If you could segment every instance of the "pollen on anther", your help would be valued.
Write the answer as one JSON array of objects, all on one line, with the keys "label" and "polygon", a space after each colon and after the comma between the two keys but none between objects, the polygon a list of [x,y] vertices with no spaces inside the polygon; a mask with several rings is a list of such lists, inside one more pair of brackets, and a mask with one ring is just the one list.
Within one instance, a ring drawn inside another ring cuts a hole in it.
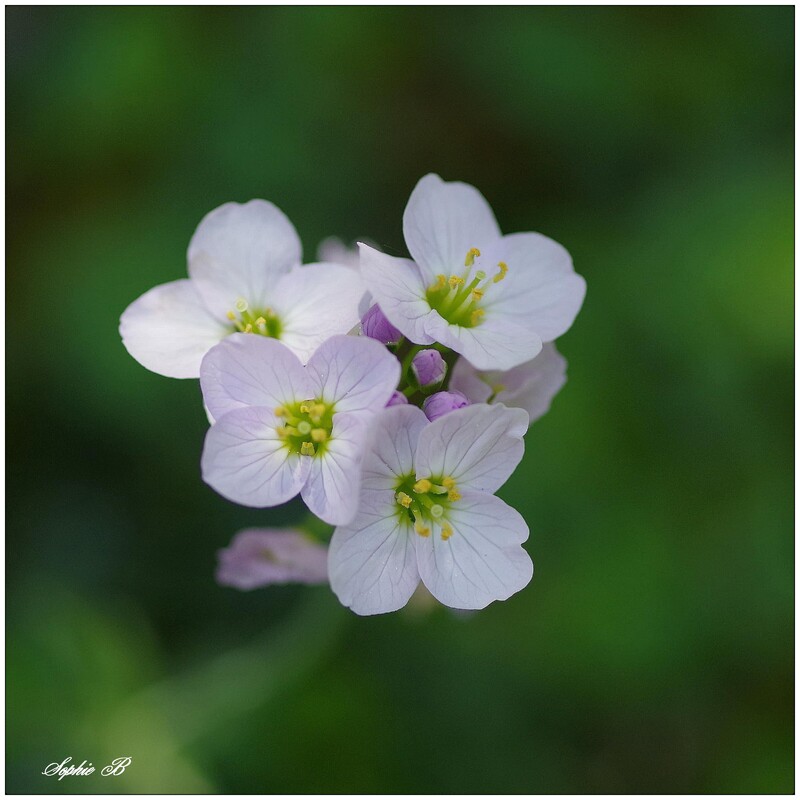
[{"label": "pollen on anther", "polygon": [[451,289],[456,289],[465,282],[461,276],[451,275],[448,281],[449,285]]},{"label": "pollen on anther", "polygon": [[253,328],[251,323],[247,323],[244,329],[244,333],[252,333]]},{"label": "pollen on anther", "polygon": [[493,277],[493,282],[497,283],[503,280],[508,272],[508,267],[506,263],[502,261],[498,263],[499,272]]},{"label": "pollen on anther", "polygon": [[399,504],[405,508],[409,508],[412,503],[412,498],[407,494],[403,492],[397,492],[396,499]]},{"label": "pollen on anther", "polygon": [[315,450],[314,445],[310,442],[302,442],[300,451],[301,455],[312,456],[315,454]]},{"label": "pollen on anther", "polygon": [[441,539],[446,542],[453,534],[453,528],[448,524],[446,523],[442,525],[441,534]]},{"label": "pollen on anther", "polygon": [[461,496],[457,489],[454,488],[449,490],[447,496],[449,501],[453,502],[461,499]]},{"label": "pollen on anther", "polygon": [[448,476],[442,480],[442,484],[445,488],[450,489],[454,488],[456,485],[456,480],[452,477]]},{"label": "pollen on anther", "polygon": [[435,292],[443,290],[447,284],[447,277],[443,274],[437,275],[437,282],[430,287],[431,291]]},{"label": "pollen on anther", "polygon": [[472,247],[468,252],[465,259],[465,266],[470,266],[474,263],[474,259],[482,254],[478,248]]},{"label": "pollen on anther", "polygon": [[262,316],[260,316],[256,321],[256,325],[259,327],[263,327],[266,326],[266,319]]},{"label": "pollen on anther", "polygon": [[414,526],[415,530],[417,534],[425,538],[430,535],[430,528],[422,523],[417,521]]},{"label": "pollen on anther", "polygon": [[230,321],[235,321],[236,317],[235,313],[231,310],[229,310],[226,315],[227,317]]},{"label": "pollen on anther", "polygon": [[484,291],[476,288],[472,292],[472,299],[476,301],[478,301],[483,298],[484,294]]},{"label": "pollen on anther", "polygon": [[471,312],[470,321],[472,326],[476,326],[485,315],[485,311],[482,309],[477,309]]},{"label": "pollen on anther", "polygon": [[324,442],[327,438],[327,432],[322,428],[316,428],[311,431],[311,437],[315,442],[319,443]]},{"label": "pollen on anther", "polygon": [[426,493],[430,491],[432,487],[432,482],[428,479],[421,479],[414,484],[413,488],[414,492],[419,493]]},{"label": "pollen on anther", "polygon": [[278,406],[274,411],[275,415],[279,417],[283,417],[287,415],[287,413],[288,413],[286,408],[282,406]]}]

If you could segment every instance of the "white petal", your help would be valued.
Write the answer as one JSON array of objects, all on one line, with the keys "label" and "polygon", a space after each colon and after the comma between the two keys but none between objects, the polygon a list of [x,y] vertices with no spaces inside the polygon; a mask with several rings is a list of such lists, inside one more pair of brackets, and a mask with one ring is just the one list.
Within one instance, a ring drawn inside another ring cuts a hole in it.
[{"label": "white petal", "polygon": [[233,502],[252,507],[272,507],[286,502],[299,492],[307,478],[310,467],[310,458],[290,453],[276,434],[277,419],[270,409],[259,407],[235,409],[224,415],[207,432],[201,463],[203,479],[220,494]]},{"label": "white petal", "polygon": [[218,419],[224,414],[234,409],[250,406],[263,406],[272,410],[286,403],[309,399],[313,396],[313,386],[300,361],[287,347],[278,341],[254,334],[233,334],[212,349],[203,360],[200,372],[201,386],[207,410],[213,418]]},{"label": "white petal", "polygon": [[495,401],[510,407],[524,408],[529,415],[531,423],[543,416],[549,409],[553,399],[565,383],[567,362],[552,343],[543,344],[542,352],[535,358],[508,371],[479,371],[473,368],[465,358],[459,359],[452,372],[450,388],[460,391],[473,403],[485,403],[493,393]]},{"label": "white petal", "polygon": [[348,333],[360,320],[359,305],[366,291],[358,272],[342,265],[327,263],[318,263],[296,267],[277,281],[270,295],[269,305],[278,315],[281,327],[279,337],[305,364],[313,353],[325,340],[334,335]]},{"label": "white petal", "polygon": [[328,569],[331,586],[341,603],[361,615],[387,613],[405,606],[419,583],[419,576],[413,536],[409,523],[401,524],[394,500],[394,492],[390,490],[369,493],[367,499],[363,501],[357,517],[349,526],[336,528],[329,547]]},{"label": "white petal", "polygon": [[191,239],[188,250],[189,274],[205,303],[213,313],[223,318],[227,311],[233,309],[237,299],[244,298],[252,308],[261,310],[268,305],[269,293],[276,279],[301,261],[301,244],[295,228],[282,211],[269,202],[256,199],[243,204],[229,202],[212,211],[203,218]]},{"label": "white petal", "polygon": [[440,524],[433,525],[430,537],[416,537],[417,558],[420,575],[425,585],[440,602],[450,607],[464,609],[481,609],[494,600],[505,600],[528,584],[533,574],[533,562],[521,545],[528,537],[528,528],[521,515],[495,496],[478,493],[467,493],[447,513],[447,521],[452,529],[452,535],[444,540]]},{"label": "white petal", "polygon": [[307,371],[315,386],[315,396],[329,403],[336,403],[336,412],[370,411],[377,412],[385,407],[398,383],[400,376],[400,362],[381,344],[372,338],[349,336],[334,336],[325,341],[316,351],[308,362]]},{"label": "white petal", "polygon": [[359,242],[361,273],[368,289],[389,321],[409,339],[417,344],[430,344],[435,341],[425,332],[425,321],[434,314],[426,298],[426,286],[419,268],[413,261],[387,255]]},{"label": "white petal", "polygon": [[387,408],[380,412],[372,423],[367,451],[362,468],[362,486],[366,489],[390,489],[394,492],[400,480],[415,474],[414,461],[420,434],[429,423],[425,415],[419,407],[408,405],[400,405]]},{"label": "white petal", "polygon": [[334,415],[332,432],[323,454],[308,459],[311,463],[308,479],[302,491],[303,500],[312,512],[329,524],[338,525],[350,523],[358,510],[361,462],[365,450],[370,419],[364,415],[339,413]]},{"label": "white petal", "polygon": [[470,328],[449,324],[437,313],[427,319],[425,323],[426,332],[435,340],[449,347],[462,355],[478,369],[510,369],[535,357],[541,350],[542,342],[538,335],[529,327],[525,327],[522,320],[505,317],[495,309],[486,308],[486,315],[479,325]]},{"label": "white petal", "polygon": [[208,312],[188,279],[183,279],[155,287],[141,296],[126,309],[120,320],[120,333],[124,344],[131,356],[149,370],[168,377],[181,378],[196,378],[199,374],[201,360],[207,351],[228,334],[229,330]]},{"label": "white petal", "polygon": [[418,182],[410,197],[403,216],[403,227],[405,240],[413,259],[418,263],[429,282],[435,282],[437,273],[461,275],[465,267],[465,258],[471,248],[483,249],[502,236],[491,208],[479,191],[472,186],[461,182],[444,182],[438,175],[428,174]]},{"label": "white petal", "polygon": [[536,233],[517,233],[503,237],[502,245],[509,270],[507,277],[487,291],[485,307],[488,315],[495,313],[533,331],[545,342],[554,340],[569,329],[582,305],[586,290],[586,284],[583,278],[574,272],[571,258],[565,248],[551,239]]},{"label": "white petal", "polygon": [[415,459],[417,477],[453,477],[460,492],[471,491],[494,492],[503,485],[521,460],[524,450],[522,438],[528,427],[528,414],[521,409],[509,409],[501,404],[491,405],[479,404],[456,410],[436,420],[421,431]]}]

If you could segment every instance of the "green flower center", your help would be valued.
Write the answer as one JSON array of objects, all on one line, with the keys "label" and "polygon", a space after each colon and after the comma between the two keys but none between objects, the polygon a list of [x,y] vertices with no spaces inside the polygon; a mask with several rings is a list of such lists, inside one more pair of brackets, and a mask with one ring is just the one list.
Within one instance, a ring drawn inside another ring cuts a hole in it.
[{"label": "green flower center", "polygon": [[269,308],[261,309],[250,309],[248,303],[241,297],[235,304],[235,310],[229,310],[226,315],[232,324],[232,332],[252,333],[274,338],[280,338],[281,326],[280,320],[273,310]]},{"label": "green flower center", "polygon": [[435,310],[449,323],[463,327],[474,327],[480,324],[485,313],[481,302],[492,285],[503,280],[508,270],[506,262],[498,262],[498,271],[490,280],[482,269],[472,273],[475,257],[480,256],[480,250],[471,247],[465,259],[465,270],[460,276],[453,274],[448,278],[443,274],[437,275],[437,281],[426,289],[426,298],[431,308]]},{"label": "green flower center", "polygon": [[284,405],[275,409],[275,414],[284,423],[277,428],[277,433],[290,452],[306,456],[319,456],[325,453],[330,439],[333,425],[334,404],[328,404],[318,399],[311,399]]},{"label": "green flower center", "polygon": [[433,523],[441,525],[441,538],[446,541],[453,535],[453,529],[447,520],[448,512],[461,497],[456,487],[456,482],[452,477],[426,478],[417,480],[413,474],[399,478],[395,490],[395,499],[397,507],[397,513],[402,521],[412,524],[417,534],[423,537],[430,536]]}]

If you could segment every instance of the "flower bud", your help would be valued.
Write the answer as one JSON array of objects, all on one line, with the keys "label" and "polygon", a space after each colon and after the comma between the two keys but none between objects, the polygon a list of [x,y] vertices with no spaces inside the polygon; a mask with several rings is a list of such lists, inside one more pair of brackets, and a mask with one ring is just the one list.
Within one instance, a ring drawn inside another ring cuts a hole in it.
[{"label": "flower bud", "polygon": [[401,392],[395,390],[386,405],[388,407],[399,405],[403,405],[408,404],[408,400],[406,396]]},{"label": "flower bud", "polygon": [[418,382],[421,387],[426,387],[441,383],[447,372],[447,367],[445,362],[440,353],[434,349],[427,349],[421,351],[414,356],[411,367]]},{"label": "flower bud", "polygon": [[453,411],[466,406],[470,404],[465,395],[458,391],[442,391],[434,394],[425,399],[423,403],[422,408],[429,421],[433,421]]},{"label": "flower bud", "polygon": [[379,306],[375,304],[365,313],[361,321],[362,331],[363,335],[377,340],[384,344],[395,344],[402,338],[402,334],[390,323],[381,310]]}]

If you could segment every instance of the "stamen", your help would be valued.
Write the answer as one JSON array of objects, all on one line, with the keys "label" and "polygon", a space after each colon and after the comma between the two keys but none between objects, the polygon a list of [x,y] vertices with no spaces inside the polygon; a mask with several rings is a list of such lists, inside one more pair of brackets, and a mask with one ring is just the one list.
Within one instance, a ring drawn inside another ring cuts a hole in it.
[{"label": "stamen", "polygon": [[302,442],[300,450],[301,455],[313,456],[315,454],[315,450],[314,445],[310,442]]},{"label": "stamen", "polygon": [[482,309],[477,309],[472,311],[470,316],[470,320],[472,327],[477,326],[481,319],[485,315],[485,311]]},{"label": "stamen", "polygon": [[314,405],[310,408],[308,412],[310,417],[313,422],[318,423],[321,419],[326,410],[326,406],[322,402]]},{"label": "stamen", "polygon": [[465,266],[472,266],[476,257],[480,257],[481,254],[479,249],[472,247],[468,252],[465,259]]},{"label": "stamen", "polygon": [[442,485],[447,489],[451,489],[456,487],[456,480],[452,477],[445,477],[442,482]]},{"label": "stamen", "polygon": [[464,278],[455,275],[451,275],[448,281],[450,288],[454,290],[464,283]]},{"label": "stamen", "polygon": [[414,484],[413,488],[414,492],[419,493],[425,493],[429,492],[432,487],[432,482],[428,479],[421,479]]},{"label": "stamen", "polygon": [[251,333],[253,329],[252,324],[248,323],[247,323],[244,329],[244,333]]},{"label": "stamen", "polygon": [[498,263],[499,272],[493,277],[493,282],[497,283],[503,280],[508,272],[508,267],[506,263],[502,261]]},{"label": "stamen", "polygon": [[282,406],[278,406],[274,411],[275,415],[279,417],[283,417],[287,416],[288,412],[286,408]]},{"label": "stamen", "polygon": [[409,508],[412,503],[412,498],[407,494],[403,492],[399,492],[396,496],[396,499],[399,504],[405,508]]},{"label": "stamen", "polygon": [[472,292],[471,296],[474,301],[478,301],[483,298],[484,294],[484,290],[479,289],[475,288]]},{"label": "stamen", "polygon": [[430,291],[435,292],[441,291],[445,289],[447,285],[447,277],[443,274],[439,274],[437,277],[437,282],[430,287]]},{"label": "stamen", "polygon": [[421,536],[425,538],[430,535],[430,528],[422,523],[417,521],[414,526],[416,532]]},{"label": "stamen", "polygon": [[286,426],[282,426],[275,429],[277,434],[280,439],[284,439],[289,436],[289,432]]},{"label": "stamen", "polygon": [[461,499],[461,496],[457,489],[454,488],[449,490],[447,496],[449,501],[454,502]]},{"label": "stamen", "polygon": [[322,428],[316,428],[311,431],[311,437],[315,442],[320,443],[327,439],[327,432]]},{"label": "stamen", "polygon": [[441,531],[441,539],[446,542],[453,534],[453,528],[447,523],[443,523]]},{"label": "stamen", "polygon": [[235,321],[236,317],[235,313],[231,310],[229,310],[226,315],[229,320],[231,321]]}]

